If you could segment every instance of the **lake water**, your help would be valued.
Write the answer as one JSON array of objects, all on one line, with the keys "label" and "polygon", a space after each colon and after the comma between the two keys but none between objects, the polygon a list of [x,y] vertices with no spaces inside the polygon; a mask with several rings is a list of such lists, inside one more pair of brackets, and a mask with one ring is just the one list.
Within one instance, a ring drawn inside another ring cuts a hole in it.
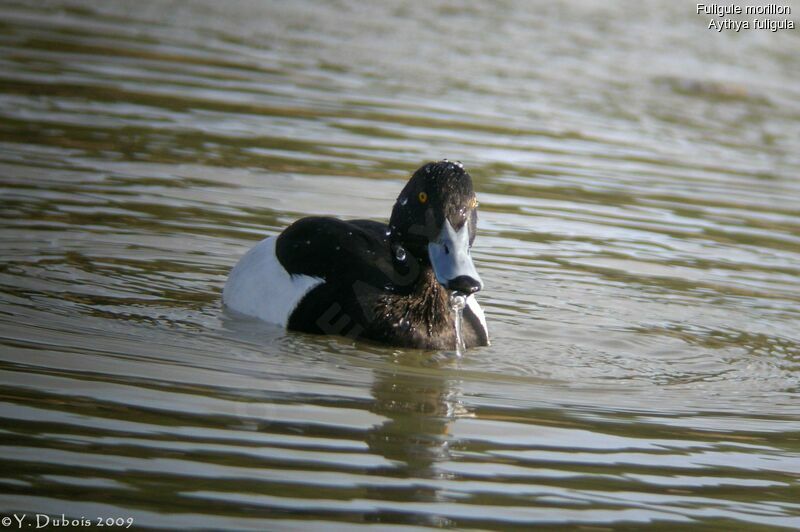
[{"label": "lake water", "polygon": [[[362,524],[472,528],[696,526],[719,528],[800,527],[800,49],[800,30],[715,32],[689,2],[425,2],[101,2],[5,2],[0,7],[0,465],[0,511],[78,518],[134,518],[134,528],[347,529]],[[288,332],[225,315],[219,300],[228,271],[253,243],[307,214],[386,219],[405,180],[422,162],[442,158],[462,161],[473,176],[481,207],[474,257],[486,287],[480,294],[493,342],[456,360],[451,353],[421,352]]]}]

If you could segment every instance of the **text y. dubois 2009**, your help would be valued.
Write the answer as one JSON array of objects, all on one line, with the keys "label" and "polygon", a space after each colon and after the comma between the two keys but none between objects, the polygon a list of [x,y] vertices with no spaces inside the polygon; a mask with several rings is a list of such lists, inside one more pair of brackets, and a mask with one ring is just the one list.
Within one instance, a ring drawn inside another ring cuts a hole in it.
[{"label": "text y. dubois 2009", "polygon": [[47,514],[15,514],[3,517],[0,521],[3,528],[19,528],[38,529],[64,527],[117,527],[130,528],[134,522],[134,517],[100,517],[88,518],[84,516],[77,518],[68,517],[64,514],[54,516]]}]

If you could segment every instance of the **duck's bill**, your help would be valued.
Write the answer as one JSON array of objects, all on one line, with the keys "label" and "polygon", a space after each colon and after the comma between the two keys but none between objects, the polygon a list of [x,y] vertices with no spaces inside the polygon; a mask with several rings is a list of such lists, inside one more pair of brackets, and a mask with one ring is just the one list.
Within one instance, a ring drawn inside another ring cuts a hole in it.
[{"label": "duck's bill", "polygon": [[455,231],[449,221],[445,219],[442,229],[436,240],[428,244],[428,253],[437,281],[446,288],[451,290],[469,295],[482,289],[483,285],[470,255],[469,236],[468,224],[464,224],[459,231]]}]

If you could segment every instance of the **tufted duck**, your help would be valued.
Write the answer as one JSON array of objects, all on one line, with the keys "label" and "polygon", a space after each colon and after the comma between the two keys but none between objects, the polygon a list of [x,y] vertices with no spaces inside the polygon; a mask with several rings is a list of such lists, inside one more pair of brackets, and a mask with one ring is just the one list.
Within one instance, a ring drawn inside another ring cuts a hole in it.
[{"label": "tufted duck", "polygon": [[477,203],[471,177],[459,162],[445,161],[426,163],[414,173],[398,197],[388,225],[370,220],[341,220],[325,217],[309,217],[298,220],[278,235],[263,240],[243,256],[231,272],[223,291],[223,303],[232,310],[299,331],[362,338],[398,346],[427,349],[453,349],[456,343],[453,313],[450,308],[450,296],[455,291],[467,296],[462,329],[466,346],[488,345],[489,339],[484,314],[473,294],[484,287],[469,253],[476,235]]}]

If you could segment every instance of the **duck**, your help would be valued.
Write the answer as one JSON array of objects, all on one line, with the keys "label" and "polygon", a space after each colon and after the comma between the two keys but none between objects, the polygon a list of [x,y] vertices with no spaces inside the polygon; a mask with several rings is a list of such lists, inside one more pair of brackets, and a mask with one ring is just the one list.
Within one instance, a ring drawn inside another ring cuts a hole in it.
[{"label": "duck", "polygon": [[461,162],[445,160],[425,163],[413,173],[395,201],[388,223],[365,219],[345,220],[323,216],[311,216],[297,220],[277,235],[267,237],[244,254],[229,274],[222,293],[223,306],[230,311],[271,323],[292,331],[343,336],[355,340],[364,340],[404,348],[435,350],[458,349],[452,297],[463,297],[461,332],[465,348],[489,345],[489,335],[485,315],[474,295],[485,287],[470,254],[477,233],[478,203],[471,177]]}]

